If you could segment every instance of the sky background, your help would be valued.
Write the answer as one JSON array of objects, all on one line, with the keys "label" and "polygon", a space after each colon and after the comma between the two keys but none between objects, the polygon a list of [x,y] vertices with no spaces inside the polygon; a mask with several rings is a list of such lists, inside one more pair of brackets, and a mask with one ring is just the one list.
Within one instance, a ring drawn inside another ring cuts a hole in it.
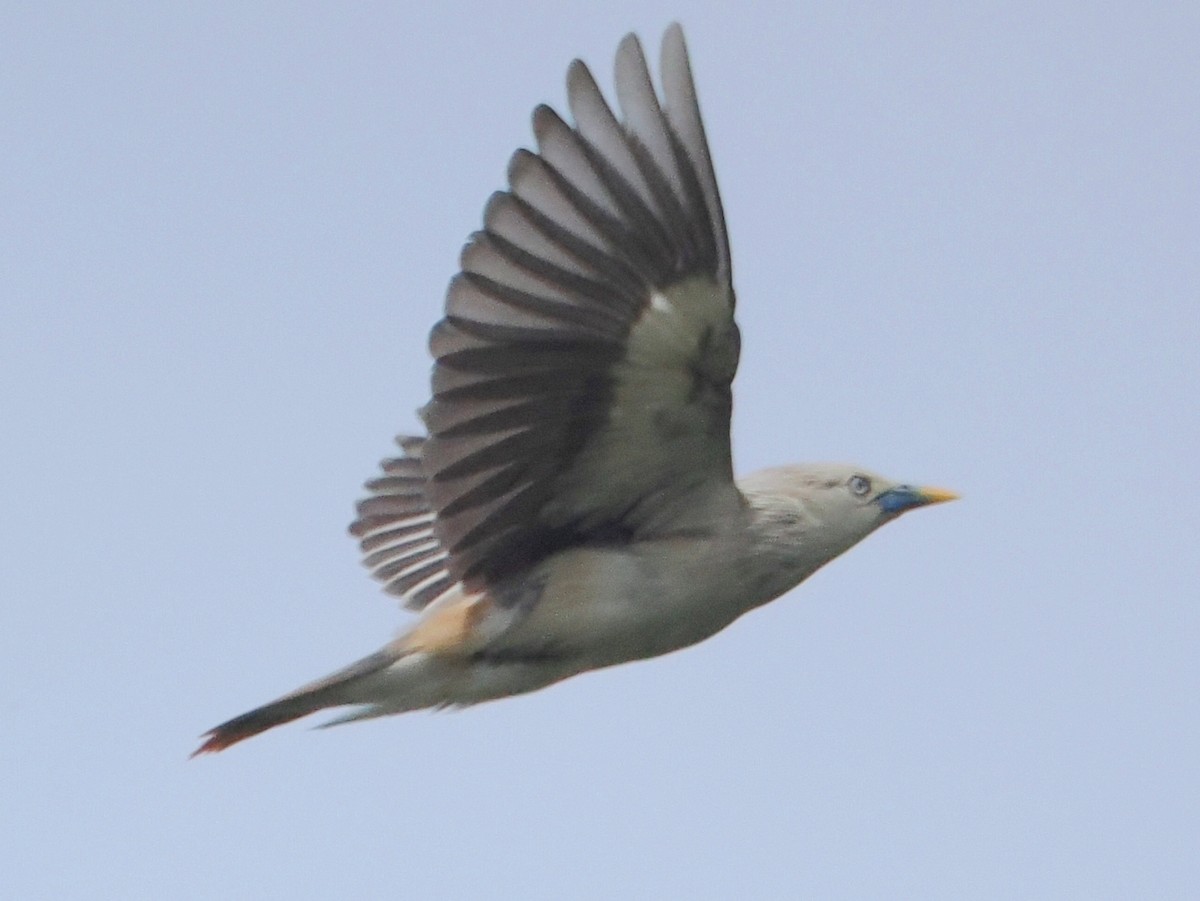
[{"label": "sky background", "polygon": [[[1200,895],[1200,415],[1200,61],[1200,8],[1194,3],[761,3],[557,2],[498,4],[4,4],[0,15],[0,548],[0,894],[15,899],[495,898],[1194,898]],[[697,648],[459,713],[417,714],[322,732],[287,726],[216,757],[187,760],[202,730],[377,648],[408,621],[362,572],[345,529],[361,487],[427,397],[426,337],[460,250],[541,100],[563,107],[566,63],[583,56],[607,90],[617,41],[634,28],[653,49],[671,19],[684,21],[729,222],[744,344],[732,435],[739,471],[792,460],[849,460],[900,479],[957,488],[965,499],[892,524],[790,594]]]}]

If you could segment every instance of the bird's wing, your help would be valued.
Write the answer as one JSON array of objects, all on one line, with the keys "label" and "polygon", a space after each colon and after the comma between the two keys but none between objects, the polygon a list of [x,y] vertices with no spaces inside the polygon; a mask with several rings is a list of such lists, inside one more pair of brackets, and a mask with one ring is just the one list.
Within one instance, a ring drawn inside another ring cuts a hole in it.
[{"label": "bird's wing", "polygon": [[[615,77],[622,120],[618,122],[584,63],[576,60],[568,70],[568,96],[574,127],[543,105],[532,116],[538,152],[518,151],[510,161],[508,190],[493,195],[484,212],[484,228],[469,240],[447,294],[445,316],[431,332],[433,398],[421,412],[430,435],[418,454],[425,483],[399,541],[413,541],[409,567],[429,548],[428,565],[452,580],[490,584],[570,544],[675,533],[706,526],[742,500],[733,485],[729,443],[730,389],[739,354],[728,244],[721,206],[681,29],[673,24],[664,35],[661,66],[663,101],[656,95],[639,41],[628,35],[617,50]],[[397,585],[410,591],[418,569]]]},{"label": "bird's wing", "polygon": [[350,526],[351,533],[360,540],[364,563],[387,592],[404,598],[408,609],[422,610],[455,585],[446,567],[447,555],[434,533],[434,512],[425,495],[426,479],[422,468],[423,438],[402,436],[396,439],[403,452],[402,456],[383,460],[381,467],[383,474],[365,483],[370,495],[359,502],[357,508],[358,517]]}]

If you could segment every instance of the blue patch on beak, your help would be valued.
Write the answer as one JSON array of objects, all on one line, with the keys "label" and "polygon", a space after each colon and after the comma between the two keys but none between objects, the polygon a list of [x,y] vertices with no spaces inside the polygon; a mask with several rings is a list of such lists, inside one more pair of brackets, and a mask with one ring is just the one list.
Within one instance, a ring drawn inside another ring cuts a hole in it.
[{"label": "blue patch on beak", "polygon": [[910,509],[927,504],[928,500],[920,490],[908,485],[900,485],[877,496],[876,501],[886,514],[898,514]]}]

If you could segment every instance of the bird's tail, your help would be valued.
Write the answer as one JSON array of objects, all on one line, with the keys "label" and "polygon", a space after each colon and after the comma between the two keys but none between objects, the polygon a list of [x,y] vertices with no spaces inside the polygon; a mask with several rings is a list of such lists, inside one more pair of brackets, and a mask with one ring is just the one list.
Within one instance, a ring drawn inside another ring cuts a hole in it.
[{"label": "bird's tail", "polygon": [[191,756],[217,752],[266,730],[327,708],[364,702],[362,694],[356,689],[394,664],[405,652],[396,642],[331,675],[302,687],[276,700],[233,718],[215,727],[203,735],[204,741]]}]

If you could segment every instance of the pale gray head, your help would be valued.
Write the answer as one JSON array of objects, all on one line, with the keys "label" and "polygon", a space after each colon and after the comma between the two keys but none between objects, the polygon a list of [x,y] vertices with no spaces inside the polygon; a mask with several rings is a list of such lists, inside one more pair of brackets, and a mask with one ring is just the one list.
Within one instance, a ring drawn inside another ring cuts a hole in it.
[{"label": "pale gray head", "polygon": [[763,525],[785,543],[802,543],[814,554],[820,554],[827,560],[845,551],[885,523],[912,509],[955,499],[957,495],[947,490],[900,483],[862,468],[843,464],[807,464],[769,468],[752,474],[738,483]]}]

